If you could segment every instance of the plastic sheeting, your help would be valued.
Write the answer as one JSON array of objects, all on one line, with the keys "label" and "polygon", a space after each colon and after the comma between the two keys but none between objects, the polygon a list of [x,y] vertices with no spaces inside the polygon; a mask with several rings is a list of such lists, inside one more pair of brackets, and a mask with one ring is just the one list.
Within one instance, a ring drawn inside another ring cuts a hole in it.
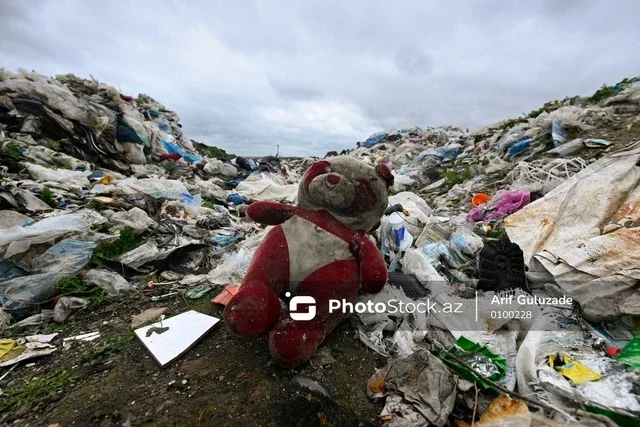
[{"label": "plastic sheeting", "polygon": [[505,228],[511,240],[522,248],[525,262],[531,271],[539,271],[542,267],[551,273],[564,293],[580,303],[587,318],[594,321],[626,314],[640,315],[640,298],[637,293],[640,279],[640,199],[640,150],[633,150],[603,158],[570,178],[545,196],[505,219]]},{"label": "plastic sheeting", "polygon": [[93,242],[70,239],[65,239],[51,247],[34,261],[34,267],[40,272],[44,272],[61,274],[65,276],[74,276],[84,268],[89,262],[94,250],[97,245]]},{"label": "plastic sheeting", "polygon": [[274,175],[262,173],[260,174],[254,173],[245,180],[239,183],[235,189],[237,193],[252,200],[259,201],[265,200],[282,201],[292,203],[297,199],[298,188],[298,184],[285,184]]},{"label": "plastic sheeting", "polygon": [[8,245],[3,259],[5,259],[28,250],[32,244],[45,243],[71,232],[82,232],[89,229],[89,225],[83,215],[79,214],[68,214],[44,219],[30,226],[25,227],[15,226],[0,233],[0,247]]},{"label": "plastic sheeting", "polygon": [[[181,200],[185,194],[189,195],[189,192],[181,181],[175,180],[152,178],[139,179],[133,178],[128,178],[117,183],[117,188],[128,194],[132,194],[143,193],[151,196],[155,198],[164,198],[177,200]],[[105,187],[110,188],[110,186]]]},{"label": "plastic sheeting", "polygon": [[90,181],[86,178],[92,173],[89,171],[81,172],[62,169],[51,169],[34,164],[27,164],[26,167],[28,172],[35,180],[42,181],[50,181],[68,184],[73,184],[81,186],[88,186]]},{"label": "plastic sheeting", "polygon": [[58,274],[44,273],[34,275],[19,277],[6,281],[0,283],[0,303],[5,311],[11,311],[24,309],[26,307],[43,303],[49,300],[55,296],[55,285],[63,276]]}]

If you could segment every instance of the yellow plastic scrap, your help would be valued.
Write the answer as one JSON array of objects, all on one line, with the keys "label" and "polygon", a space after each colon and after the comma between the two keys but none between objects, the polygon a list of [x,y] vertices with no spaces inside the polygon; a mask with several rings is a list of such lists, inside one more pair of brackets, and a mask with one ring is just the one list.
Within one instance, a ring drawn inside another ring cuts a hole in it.
[{"label": "yellow plastic scrap", "polygon": [[587,366],[564,355],[550,355],[548,359],[549,366],[553,368],[562,375],[576,385],[591,381],[596,381],[602,378],[600,374],[594,371]]},{"label": "yellow plastic scrap", "polygon": [[4,357],[7,354],[15,347],[16,343],[16,341],[12,339],[0,339],[0,358]]},{"label": "yellow plastic scrap", "polygon": [[101,178],[100,183],[104,185],[111,183],[114,179],[112,176],[106,175],[105,176]]}]

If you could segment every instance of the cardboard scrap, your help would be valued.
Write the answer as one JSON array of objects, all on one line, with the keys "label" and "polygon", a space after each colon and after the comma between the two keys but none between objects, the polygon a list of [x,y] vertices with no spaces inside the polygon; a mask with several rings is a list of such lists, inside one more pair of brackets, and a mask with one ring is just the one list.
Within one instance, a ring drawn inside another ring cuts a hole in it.
[{"label": "cardboard scrap", "polygon": [[239,284],[229,284],[214,298],[212,299],[212,303],[216,304],[220,304],[226,306],[231,299],[238,291],[241,285]]}]

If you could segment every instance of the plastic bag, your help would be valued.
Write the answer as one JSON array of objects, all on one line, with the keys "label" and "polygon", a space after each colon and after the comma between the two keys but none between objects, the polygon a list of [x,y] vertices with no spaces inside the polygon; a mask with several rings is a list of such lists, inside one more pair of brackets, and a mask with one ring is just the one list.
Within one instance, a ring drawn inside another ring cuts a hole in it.
[{"label": "plastic bag", "polygon": [[15,226],[0,233],[0,246],[9,245],[4,255],[5,259],[28,250],[32,244],[38,244],[47,242],[55,239],[69,232],[82,232],[89,229],[89,225],[83,215],[79,214],[68,214],[44,219],[30,226],[24,227]]},{"label": "plastic bag", "polygon": [[0,213],[0,231],[8,229],[15,226],[26,226],[31,225],[36,222],[29,217],[18,212],[14,211],[6,210],[2,210]]},{"label": "plastic bag", "polygon": [[[189,192],[182,182],[177,180],[173,180],[153,178],[135,179],[137,178],[128,178],[120,181],[116,184],[118,188],[127,194],[132,194],[143,193],[158,199],[163,198],[177,200],[181,200],[184,194],[189,194]],[[91,192],[95,194],[98,186],[97,184]],[[103,190],[104,188],[98,189]]]},{"label": "plastic bag", "polygon": [[157,246],[152,242],[146,242],[146,243],[120,256],[119,261],[123,264],[132,268],[136,269],[149,262],[160,258],[161,254]]},{"label": "plastic bag", "polygon": [[529,138],[520,141],[511,146],[508,151],[508,155],[511,156],[515,156],[521,153],[531,146],[532,142],[533,144],[533,139]]},{"label": "plastic bag", "polygon": [[524,135],[520,130],[512,130],[497,142],[499,152],[504,153],[518,141],[523,139]]},{"label": "plastic bag", "polygon": [[55,296],[55,285],[62,277],[63,275],[48,273],[20,277],[5,281],[0,283],[0,301],[4,310],[9,312],[22,310],[30,306],[40,304],[49,300]]},{"label": "plastic bag", "polygon": [[367,140],[366,139],[362,145],[367,148],[370,148],[379,143],[383,141],[388,137],[388,133],[384,132],[380,132],[382,133],[378,133],[371,135]]},{"label": "plastic bag", "polygon": [[34,164],[26,164],[26,168],[30,175],[37,181],[50,181],[68,184],[73,184],[81,186],[89,186],[89,181],[87,177],[92,173],[89,171],[82,172],[76,171],[72,171],[64,169],[51,169]]},{"label": "plastic bag", "polygon": [[566,141],[567,135],[563,125],[561,121],[555,118],[552,123],[552,137],[555,147],[559,146]]},{"label": "plastic bag", "polygon": [[77,297],[72,297],[64,296],[59,298],[54,308],[53,313],[53,321],[57,323],[63,323],[71,314],[73,310],[83,308],[89,305],[89,301],[85,299]]},{"label": "plastic bag", "polygon": [[183,159],[190,163],[194,163],[200,160],[200,157],[196,155],[188,153],[181,147],[177,144],[174,144],[170,142],[162,140],[162,142],[165,149],[170,153],[176,153],[182,155]]},{"label": "plastic bag", "polygon": [[93,269],[86,272],[82,277],[82,282],[95,285],[104,289],[108,295],[114,297],[124,293],[130,292],[134,289],[125,278],[115,273],[103,270],[97,270]]},{"label": "plastic bag", "polygon": [[157,227],[158,225],[154,220],[149,217],[145,211],[137,207],[133,207],[128,212],[120,211],[113,214],[110,219],[120,224],[133,229],[136,234],[141,234],[151,227]]},{"label": "plastic bag", "polygon": [[235,253],[226,255],[224,261],[209,273],[209,279],[211,283],[225,285],[231,283],[237,283],[241,282],[248,269],[251,260],[253,256],[254,250],[250,250],[242,247]]},{"label": "plastic bag", "polygon": [[634,337],[634,339],[629,342],[615,358],[621,363],[625,364],[629,366],[629,370],[635,370],[640,369],[640,334]]},{"label": "plastic bag", "polygon": [[467,222],[493,221],[504,217],[518,211],[531,202],[530,190],[515,191],[501,190],[487,203],[474,208],[467,214]]},{"label": "plastic bag", "polygon": [[0,261],[0,281],[8,280],[17,277],[21,277],[29,274],[30,271],[29,266],[21,262],[7,261]]},{"label": "plastic bag", "polygon": [[236,167],[229,163],[223,163],[220,167],[220,174],[225,177],[228,178],[236,178],[238,174],[238,171]]},{"label": "plastic bag", "polygon": [[409,214],[405,216],[405,226],[408,232],[412,235],[414,239],[418,238],[429,218],[432,210],[424,200],[424,199],[412,192],[402,192],[389,197],[389,205],[399,204],[402,205],[403,210]]},{"label": "plastic bag", "polygon": [[51,247],[34,261],[34,268],[41,273],[56,273],[65,276],[74,276],[84,268],[89,262],[96,246],[95,242],[82,241],[71,239],[65,239]]},{"label": "plastic bag", "polygon": [[494,353],[486,347],[469,340],[465,337],[461,336],[453,347],[447,352],[439,355],[443,362],[452,368],[462,377],[477,384],[481,389],[489,389],[490,385],[468,368],[447,356],[450,354],[454,355],[483,375],[483,377],[495,382],[499,380],[505,376],[507,368],[507,362],[505,358]]}]

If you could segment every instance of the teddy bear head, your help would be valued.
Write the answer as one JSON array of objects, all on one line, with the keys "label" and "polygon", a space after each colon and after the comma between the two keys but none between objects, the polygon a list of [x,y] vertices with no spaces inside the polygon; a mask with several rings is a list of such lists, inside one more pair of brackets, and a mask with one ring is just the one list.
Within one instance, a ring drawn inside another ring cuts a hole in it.
[{"label": "teddy bear head", "polygon": [[393,182],[393,176],[385,164],[380,164],[375,167],[369,165],[355,158],[347,156],[338,156],[313,163],[306,171],[300,184],[298,194],[298,205],[304,208],[316,210],[322,209],[327,211],[343,224],[350,228],[367,231],[371,231],[379,222],[388,204],[388,191]]}]

